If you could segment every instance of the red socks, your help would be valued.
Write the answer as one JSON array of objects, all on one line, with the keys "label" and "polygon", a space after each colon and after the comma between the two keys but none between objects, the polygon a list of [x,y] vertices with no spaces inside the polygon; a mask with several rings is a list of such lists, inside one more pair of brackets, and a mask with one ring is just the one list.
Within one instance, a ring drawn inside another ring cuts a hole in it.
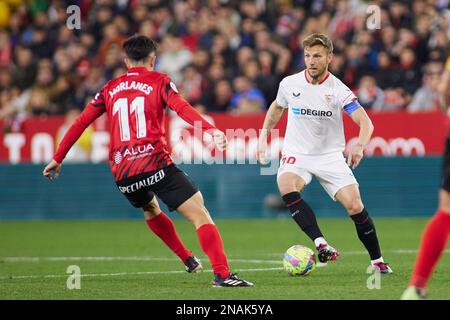
[{"label": "red socks", "polygon": [[192,254],[184,245],[176,232],[174,224],[168,216],[161,212],[159,215],[152,219],[146,220],[147,225],[182,261],[184,263],[187,259]]},{"label": "red socks", "polygon": [[[204,224],[196,230],[200,244],[203,250],[209,258],[214,272],[224,278],[228,277],[230,273],[226,256],[223,247],[222,240],[217,228],[214,224]],[[184,262],[192,254],[184,245],[176,232],[173,222],[162,211],[159,215],[152,219],[146,221],[147,224],[152,231]]]},{"label": "red socks", "polygon": [[426,288],[428,280],[442,253],[445,248],[450,231],[450,214],[439,209],[434,216],[428,223],[423,232],[419,251],[416,260],[410,285],[420,288]]},{"label": "red socks", "polygon": [[217,228],[214,224],[204,224],[197,229],[197,233],[199,240],[201,246],[203,250],[209,258],[213,269],[213,272],[220,275],[220,277],[224,278],[228,277],[230,273],[228,264],[226,256],[224,251],[221,237]]}]

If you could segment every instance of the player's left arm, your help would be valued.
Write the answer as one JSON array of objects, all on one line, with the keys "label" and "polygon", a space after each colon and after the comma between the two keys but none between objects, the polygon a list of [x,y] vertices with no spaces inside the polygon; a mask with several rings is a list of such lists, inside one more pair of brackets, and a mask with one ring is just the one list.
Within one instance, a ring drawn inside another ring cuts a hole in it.
[{"label": "player's left arm", "polygon": [[96,96],[86,107],[80,115],[75,120],[61,141],[53,158],[49,164],[44,168],[43,173],[44,176],[51,180],[58,178],[61,169],[61,165],[66,155],[88,126],[106,111],[103,94],[101,90]]},{"label": "player's left arm", "polygon": [[369,142],[371,138],[374,128],[371,120],[367,114],[363,107],[359,106],[359,107],[352,111],[350,115],[352,119],[360,128],[357,144],[353,146],[353,147],[349,153],[347,161],[348,165],[355,169],[359,164],[363,157],[363,152],[365,147]]}]

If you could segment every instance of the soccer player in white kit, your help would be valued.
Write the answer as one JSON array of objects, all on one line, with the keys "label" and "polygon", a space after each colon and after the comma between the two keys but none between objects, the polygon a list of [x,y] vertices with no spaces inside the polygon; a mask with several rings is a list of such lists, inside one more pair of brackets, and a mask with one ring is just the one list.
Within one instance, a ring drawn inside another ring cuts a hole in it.
[{"label": "soccer player in white kit", "polygon": [[[299,226],[314,242],[318,252],[319,261],[325,263],[338,257],[340,253],[328,244],[319,228],[314,212],[300,195],[300,191],[315,177],[332,199],[341,202],[355,224],[359,238],[369,252],[372,267],[382,273],[392,273],[391,267],[383,260],[374,224],[362,202],[357,182],[349,166],[356,168],[363,157],[363,149],[370,140],[373,130],[372,122],[352,91],[327,70],[332,59],[333,46],[331,40],[324,34],[311,34],[303,42],[306,69],[298,73],[284,78],[280,83],[276,99],[271,105],[266,115],[259,139],[257,156],[260,163],[264,163],[268,136],[281,117],[284,111],[288,110],[288,121],[277,180],[279,191],[293,218]],[[344,157],[345,141],[342,116],[343,112],[347,113],[360,128],[357,144],[350,151],[346,162]]]}]

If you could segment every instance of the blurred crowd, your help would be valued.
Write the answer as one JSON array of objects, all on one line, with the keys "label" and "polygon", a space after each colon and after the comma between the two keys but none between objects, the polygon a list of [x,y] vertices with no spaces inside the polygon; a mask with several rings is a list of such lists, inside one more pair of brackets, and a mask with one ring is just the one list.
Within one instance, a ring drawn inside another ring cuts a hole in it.
[{"label": "blurred crowd", "polygon": [[[159,46],[156,70],[169,74],[187,100],[204,112],[263,113],[275,98],[280,80],[285,76],[305,69],[301,41],[307,35],[314,32],[325,32],[333,41],[335,49],[330,71],[357,93],[361,103],[366,109],[379,112],[405,109],[412,112],[445,109],[445,89],[440,88],[440,77],[444,70],[449,51],[450,27],[450,0],[376,1],[348,0],[191,0],[183,1],[135,0],[62,1],[52,0],[27,1],[23,0],[0,0],[0,119],[9,120],[11,128],[25,116],[62,115],[73,109],[81,110],[106,81],[125,72],[121,44],[128,36],[139,33],[156,40]],[[67,27],[67,8],[70,4],[80,7],[81,28],[72,30]],[[376,17],[366,10],[372,4],[378,5],[380,21],[373,31],[367,28],[367,19]]]}]

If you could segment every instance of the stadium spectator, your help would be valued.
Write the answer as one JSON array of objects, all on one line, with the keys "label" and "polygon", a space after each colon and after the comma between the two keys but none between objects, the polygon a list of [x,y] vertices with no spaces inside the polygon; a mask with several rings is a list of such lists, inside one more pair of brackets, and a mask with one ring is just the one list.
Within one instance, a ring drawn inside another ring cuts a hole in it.
[{"label": "stadium spectator", "polygon": [[410,112],[436,111],[445,109],[444,97],[440,93],[438,89],[441,75],[443,71],[442,64],[433,62],[427,65],[424,77],[423,78],[423,84],[421,88],[415,93],[411,103],[407,106],[407,110]]},{"label": "stadium spectator", "polygon": [[204,77],[206,73],[210,62],[210,56],[207,50],[201,49],[199,49],[195,51],[193,58],[192,63],[202,75]]},{"label": "stadium spectator", "polygon": [[202,94],[202,76],[193,65],[187,65],[183,70],[183,77],[184,81],[180,84],[179,89],[183,96],[189,101],[195,104],[199,102],[201,98]]},{"label": "stadium spectator", "polygon": [[[75,97],[75,106],[86,105],[87,101],[93,98],[96,93],[101,88],[102,84],[106,82],[104,78],[103,79],[103,74],[102,69],[98,66],[93,66],[88,72],[87,76],[81,84],[76,92]],[[124,68],[121,73],[122,74],[126,72]],[[113,76],[117,76],[116,74]]]},{"label": "stadium spectator", "polygon": [[360,103],[364,108],[369,109],[375,111],[380,111],[383,109],[384,99],[384,93],[377,85],[375,79],[371,76],[363,76],[359,82],[359,86],[356,93],[358,97]]},{"label": "stadium spectator", "polygon": [[38,69],[36,80],[35,84],[31,87],[31,91],[29,101],[27,107],[28,112],[35,116],[40,115],[49,115],[52,113],[50,107],[50,97],[52,88],[52,84],[54,81],[54,76],[51,67],[46,64],[41,63]]},{"label": "stadium spectator", "polygon": [[189,64],[192,60],[192,55],[190,51],[184,47],[182,43],[180,38],[170,34],[167,34],[164,38],[161,45],[161,53],[157,67],[160,71],[165,72],[169,75],[174,82],[178,83],[182,83],[182,69]]},{"label": "stadium spectator", "polygon": [[[0,65],[11,65],[12,85],[19,92],[3,94],[2,107],[23,94],[36,83],[39,61],[48,59],[52,62],[55,82],[62,88],[68,86],[68,99],[58,99],[51,101],[54,110],[50,113],[65,114],[68,100],[73,107],[82,108],[84,100],[79,95],[90,72],[94,72],[93,78],[103,82],[123,70],[123,54],[120,48],[124,38],[138,32],[158,41],[160,53],[156,69],[169,74],[180,88],[191,74],[182,70],[192,63],[202,78],[202,101],[216,101],[224,98],[213,97],[217,83],[225,78],[231,83],[243,73],[251,79],[267,101],[273,100],[275,88],[270,87],[288,74],[304,69],[302,39],[313,32],[324,32],[330,36],[335,46],[333,61],[329,70],[352,89],[356,89],[364,75],[372,75],[386,99],[380,111],[404,108],[420,88],[423,68],[431,62],[444,63],[450,47],[450,11],[447,1],[405,1],[385,0],[377,2],[381,10],[381,29],[368,31],[366,24],[366,2],[362,0],[344,1],[251,1],[179,1],[169,2],[160,0],[144,1],[125,0],[117,1],[80,1],[82,31],[67,29],[66,2],[54,1],[2,1],[4,12],[0,34]],[[425,102],[425,109],[432,108],[433,101]],[[204,105],[209,110],[217,110],[217,106]],[[194,95],[192,103],[200,99]],[[257,68],[259,75],[253,75]],[[93,71],[92,65],[99,67]]]},{"label": "stadium spectator", "polygon": [[11,40],[8,34],[5,30],[0,30],[0,66],[9,65],[12,61],[12,45]]},{"label": "stadium spectator", "polygon": [[22,90],[29,88],[33,84],[35,80],[37,69],[36,63],[33,57],[32,51],[27,46],[19,45],[15,50],[15,59],[16,69],[14,73],[14,85],[18,87]]},{"label": "stadium spectator", "polygon": [[222,80],[217,81],[215,85],[213,90],[214,90],[212,95],[208,95],[205,99],[205,105],[208,105],[207,111],[221,112],[225,112],[229,108],[231,99],[233,94],[232,88],[229,82],[224,79],[220,79]]},{"label": "stadium spectator", "polygon": [[382,109],[378,111],[393,111],[400,110],[404,108],[405,108],[408,103],[409,99],[409,97],[402,88],[396,87],[395,88],[391,88],[384,90],[384,95],[385,97]]},{"label": "stadium spectator", "polygon": [[249,59],[245,65],[243,71],[244,76],[245,76],[256,85],[256,86],[263,94],[266,101],[272,101],[276,98],[278,80],[272,73],[262,72],[260,65],[256,59]]},{"label": "stadium spectator", "polygon": [[229,109],[237,113],[250,113],[261,112],[266,106],[266,102],[263,95],[261,91],[255,87],[249,79],[244,76],[239,76],[233,80],[234,93],[235,92],[232,96]]},{"label": "stadium spectator", "polygon": [[398,86],[402,86],[408,94],[413,95],[420,86],[421,82],[421,73],[420,69],[417,64],[416,57],[414,52],[410,47],[406,47],[401,50],[399,57],[399,69],[400,77]]},{"label": "stadium spectator", "polygon": [[[94,130],[89,126],[83,133],[67,154],[65,161],[69,163],[72,162],[88,162],[90,159],[90,154],[92,147],[92,137]],[[59,129],[58,129],[56,141],[57,142],[56,146],[60,143],[63,137],[80,113],[80,109],[70,109],[66,114],[65,121]]]},{"label": "stadium spectator", "polygon": [[394,88],[399,81],[399,73],[395,69],[391,60],[391,58],[387,52],[382,51],[378,53],[377,60],[377,68],[374,73],[374,76],[377,82],[383,90],[388,89]]}]

